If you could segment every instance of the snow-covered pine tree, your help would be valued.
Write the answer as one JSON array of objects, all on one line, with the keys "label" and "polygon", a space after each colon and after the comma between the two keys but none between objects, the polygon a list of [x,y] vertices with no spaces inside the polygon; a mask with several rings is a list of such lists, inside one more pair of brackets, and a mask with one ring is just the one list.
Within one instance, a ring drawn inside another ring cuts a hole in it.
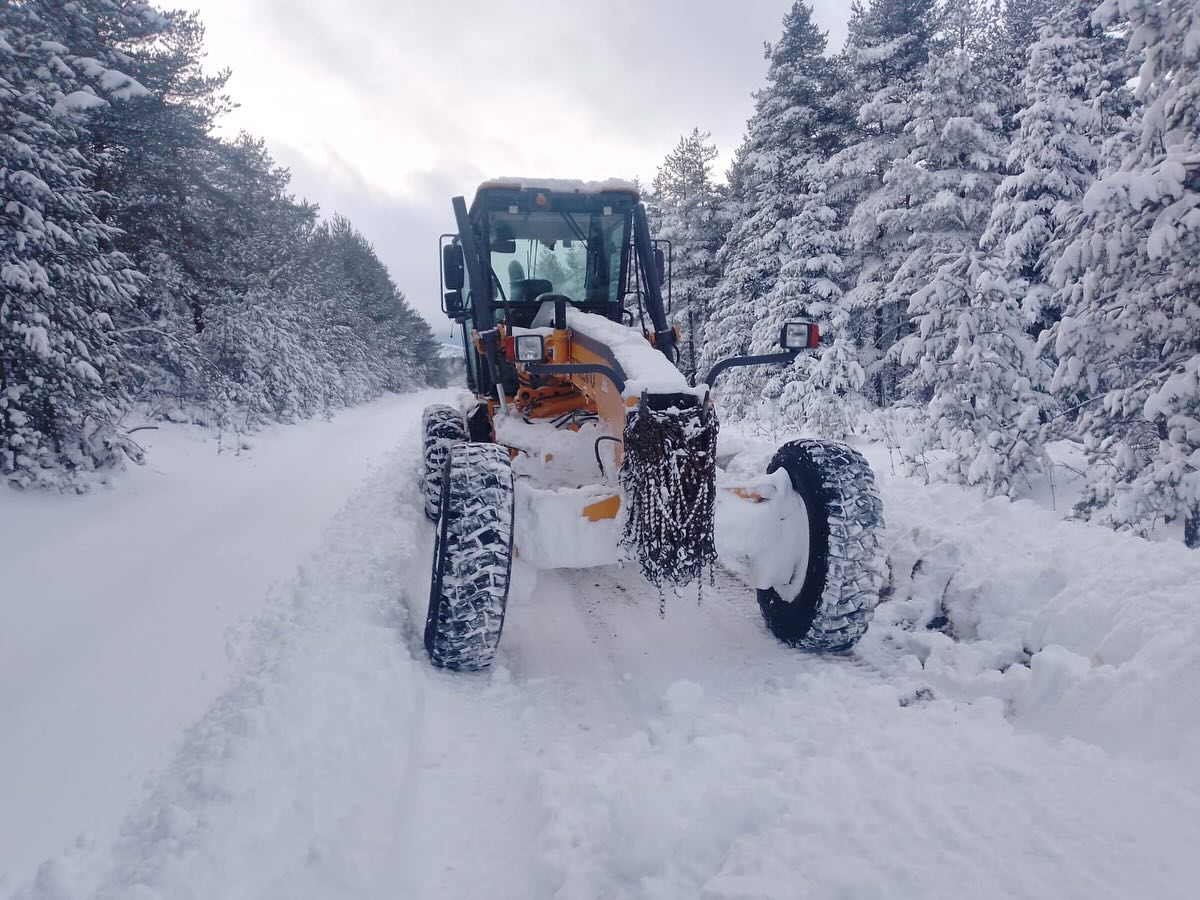
[{"label": "snow-covered pine tree", "polygon": [[703,334],[716,277],[716,256],[723,236],[719,212],[721,193],[713,179],[712,165],[718,153],[709,133],[694,128],[690,134],[682,136],[660,165],[653,182],[651,202],[655,209],[656,237],[671,242],[672,254],[671,277],[671,294],[672,318],[683,334],[681,366],[688,369],[692,350],[698,351],[698,335]]},{"label": "snow-covered pine tree", "polygon": [[[768,64],[767,85],[756,94],[756,105],[731,178],[731,208],[733,224],[719,255],[722,277],[717,288],[704,345],[702,372],[723,357],[749,352],[769,352],[777,348],[782,311],[785,307],[799,316],[803,301],[791,302],[803,288],[793,282],[796,271],[809,268],[809,260],[795,257],[808,249],[823,257],[825,251],[796,232],[790,242],[791,223],[810,191],[807,171],[813,158],[824,158],[840,147],[847,125],[845,112],[833,104],[840,88],[841,69],[825,56],[827,37],[813,22],[811,4],[796,1],[784,18],[781,39],[765,48]],[[720,393],[725,411],[738,416],[752,407],[769,374],[759,369],[735,369],[724,375]],[[824,261],[817,258],[811,267],[816,274]],[[814,208],[813,222],[820,220],[825,213]]]},{"label": "snow-covered pine tree", "polygon": [[346,298],[332,311],[350,323],[358,322],[354,329],[364,348],[359,378],[369,380],[371,397],[383,390],[398,391],[431,382],[440,376],[438,346],[426,321],[411,308],[392,280],[385,265],[380,261],[370,242],[343,217],[335,216],[330,228],[337,261],[336,271],[343,283],[342,295]]},{"label": "snow-covered pine tree", "polygon": [[781,419],[788,428],[839,440],[858,430],[858,425],[869,405],[863,394],[867,381],[850,328],[850,314],[842,303],[842,235],[838,213],[828,204],[823,182],[817,179],[820,169],[814,161],[809,188],[788,228],[787,244],[791,254],[780,270],[779,293],[761,321],[760,340],[765,341],[773,329],[776,341],[786,319],[814,320],[822,329],[822,347],[814,353],[801,353],[793,364],[769,378],[764,396],[776,398]]},{"label": "snow-covered pine tree", "polygon": [[1023,80],[1031,46],[1038,40],[1039,29],[1048,17],[1064,5],[1058,0],[991,0],[986,3],[976,3],[975,7],[984,11],[987,22],[984,30],[971,45],[967,46],[977,58],[977,69],[991,85],[991,97],[996,106],[1006,133],[1011,135],[1017,127],[1016,114],[1029,103]]},{"label": "snow-covered pine tree", "polygon": [[910,136],[905,127],[912,117],[909,104],[918,87],[932,47],[936,46],[940,9],[936,0],[873,0],[867,7],[857,0],[852,5],[846,56],[851,82],[843,101],[857,110],[857,124],[844,149],[832,156],[825,178],[834,207],[845,210],[847,240],[846,272],[849,285],[845,302],[852,315],[851,328],[863,344],[862,358],[875,404],[888,405],[896,399],[897,371],[887,352],[907,331],[907,297],[901,302],[886,299],[884,292],[907,254],[907,234],[886,231],[879,222],[885,188],[883,177],[895,160],[907,156]]},{"label": "snow-covered pine tree", "polygon": [[975,70],[970,52],[954,50],[935,56],[926,67],[921,85],[909,104],[910,119],[905,126],[907,153],[892,163],[870,205],[881,233],[902,241],[903,254],[890,280],[879,288],[881,302],[887,307],[907,307],[911,298],[928,284],[941,267],[975,247],[988,217],[1006,149],[995,105],[989,100],[989,87]]},{"label": "snow-covered pine tree", "polygon": [[[716,258],[716,265],[720,275],[702,336],[696,348],[697,378],[703,378],[714,363],[725,357],[748,353],[751,336],[761,303],[777,275],[779,230],[773,228],[760,235],[750,223],[756,197],[763,189],[761,175],[745,161],[745,144],[738,151],[728,173],[729,189],[720,213],[730,226]],[[740,417],[753,406],[754,398],[745,396],[745,375],[736,369],[723,375],[719,391],[723,412],[729,416]],[[736,389],[740,381],[744,390]]]},{"label": "snow-covered pine tree", "polygon": [[945,49],[954,49],[970,53],[978,60],[987,44],[988,32],[993,26],[998,5],[1002,13],[1008,9],[1010,5],[1002,2],[987,3],[982,0],[968,0],[968,2],[947,3],[942,9],[939,30],[942,36]]},{"label": "snow-covered pine tree", "polygon": [[425,382],[439,367],[429,326],[408,305],[365,240],[347,225],[341,254],[320,252],[315,207],[288,194],[288,173],[275,165],[259,140],[219,140],[210,130],[229,102],[222,92],[227,73],[203,74],[203,30],[194,14],[160,11],[140,0],[26,0],[0,6],[0,185],[6,200],[0,230],[0,475],[19,484],[54,483],[59,475],[111,463],[123,441],[112,425],[132,401],[145,401],[153,414],[175,417],[177,410],[219,424],[303,417]]},{"label": "snow-covered pine tree", "polygon": [[86,111],[119,99],[105,91],[129,86],[131,80],[115,71],[77,59],[46,27],[35,6],[7,4],[0,8],[0,193],[5,202],[0,211],[0,476],[17,485],[78,483],[74,474],[112,464],[122,443],[116,424],[126,400],[121,348],[112,335],[113,317],[132,303],[139,282],[126,257],[112,247],[116,232],[99,219],[107,200],[91,188],[102,157],[85,155],[82,127]]},{"label": "snow-covered pine tree", "polygon": [[1141,63],[1136,98],[1140,101],[1138,141],[1118,170],[1105,173],[1086,193],[1081,218],[1053,274],[1064,296],[1064,316],[1053,332],[1058,362],[1053,386],[1068,396],[1083,395],[1078,423],[1091,460],[1091,480],[1078,512],[1120,526],[1146,532],[1163,520],[1182,521],[1187,544],[1200,547],[1200,271],[1195,264],[1200,252],[1200,12],[1196,0],[1106,0],[1097,12],[1097,24],[1127,28],[1130,54]]},{"label": "snow-covered pine tree", "polygon": [[858,351],[849,332],[849,315],[842,305],[843,239],[838,213],[827,202],[824,183],[819,179],[820,163],[814,158],[810,163],[805,193],[796,198],[797,211],[785,224],[784,251],[776,285],[768,295],[754,330],[752,351],[768,353],[777,347],[783,324],[789,320],[817,321],[823,332],[823,346],[813,353],[802,353],[790,367],[764,373],[766,384],[762,393],[774,406],[774,416],[789,428],[839,440],[853,432],[867,405],[862,394],[866,376],[858,360]]},{"label": "snow-covered pine tree", "polygon": [[921,425],[904,450],[908,461],[928,477],[984,487],[987,493],[1014,495],[1044,463],[1043,425],[1054,403],[1044,386],[1050,374],[1037,354],[1036,344],[1025,329],[1017,294],[1005,281],[994,260],[977,251],[968,249],[940,268],[929,286],[915,293],[910,307],[918,329],[901,344],[902,362],[914,368],[903,383],[921,410]]},{"label": "snow-covered pine tree", "polygon": [[1009,174],[997,189],[992,212],[980,246],[1001,261],[1005,284],[1017,293],[1034,336],[1058,319],[1054,292],[1048,282],[1054,259],[1051,243],[1077,212],[1084,193],[1098,175],[1102,144],[1111,125],[1112,106],[1127,107],[1122,86],[1113,83],[1114,39],[1090,21],[1096,0],[1074,0],[1063,5],[1045,24],[1030,52],[1022,86],[1027,105],[1017,115],[1019,130],[1008,156]]},{"label": "snow-covered pine tree", "polygon": [[231,106],[223,91],[228,72],[209,75],[202,70],[204,30],[195,13],[176,11],[159,12],[141,2],[88,2],[90,52],[100,56],[119,54],[127,71],[149,90],[149,94],[95,111],[88,121],[89,141],[94,148],[104,148],[109,162],[97,175],[96,185],[115,198],[107,220],[122,229],[116,243],[147,277],[135,305],[118,319],[137,396],[171,415],[178,408],[219,408],[229,386],[202,356],[197,341],[205,304],[204,263],[196,255],[206,253],[214,238],[211,222],[205,221],[216,141],[210,134],[217,118]]},{"label": "snow-covered pine tree", "polygon": [[1013,492],[1017,478],[1040,456],[1041,443],[1034,439],[1048,401],[1035,388],[1033,343],[1028,336],[1015,298],[1005,297],[1006,283],[982,263],[975,249],[989,214],[992,195],[999,181],[1005,146],[1000,121],[987,84],[975,70],[970,52],[954,50],[932,59],[913,105],[910,155],[894,164],[885,179],[891,201],[879,214],[882,227],[907,234],[910,251],[884,295],[895,302],[907,297],[916,330],[899,344],[899,364],[912,369],[902,382],[908,401],[922,411],[923,425],[910,444],[910,457],[923,462],[931,450],[949,450],[945,464],[928,469],[929,474],[984,485],[989,492]]}]

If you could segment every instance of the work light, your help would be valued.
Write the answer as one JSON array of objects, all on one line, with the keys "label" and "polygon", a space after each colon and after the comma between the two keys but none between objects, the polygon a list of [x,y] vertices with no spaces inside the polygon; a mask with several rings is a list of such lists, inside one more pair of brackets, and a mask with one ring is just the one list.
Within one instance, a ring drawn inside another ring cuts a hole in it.
[{"label": "work light", "polygon": [[544,338],[540,335],[520,335],[515,338],[515,356],[517,361],[526,362],[541,361],[544,357]]},{"label": "work light", "polygon": [[813,323],[793,321],[785,323],[782,330],[780,343],[785,350],[797,351],[816,348],[820,342],[819,326]]}]

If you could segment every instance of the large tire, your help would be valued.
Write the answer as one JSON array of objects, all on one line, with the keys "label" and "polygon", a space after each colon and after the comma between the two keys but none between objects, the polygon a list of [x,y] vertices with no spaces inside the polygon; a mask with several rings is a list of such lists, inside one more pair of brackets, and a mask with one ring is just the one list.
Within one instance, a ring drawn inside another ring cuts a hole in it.
[{"label": "large tire", "polygon": [[514,487],[510,459],[506,448],[496,444],[463,443],[451,447],[445,466],[440,506],[440,519],[435,543],[429,605],[424,640],[434,666],[467,671],[484,669],[491,663],[499,643],[510,585],[513,538]]},{"label": "large tire", "polygon": [[783,445],[773,457],[768,474],[784,468],[807,510],[809,526],[808,564],[802,588],[796,596],[785,600],[775,588],[757,591],[759,605],[769,630],[783,642],[802,649],[818,651],[846,651],[864,635],[879,599],[887,570],[882,505],[872,470],[859,452],[843,444],[816,440],[799,440]]},{"label": "large tire", "polygon": [[445,404],[435,404],[426,408],[422,417],[423,452],[424,462],[423,491],[425,516],[431,521],[437,521],[440,501],[443,470],[451,447],[468,439],[466,421],[461,411]]}]

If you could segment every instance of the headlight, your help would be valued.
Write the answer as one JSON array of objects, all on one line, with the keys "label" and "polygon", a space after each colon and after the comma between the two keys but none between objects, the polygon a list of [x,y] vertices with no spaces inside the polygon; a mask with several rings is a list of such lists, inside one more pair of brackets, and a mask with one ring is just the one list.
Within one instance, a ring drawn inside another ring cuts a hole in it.
[{"label": "headlight", "polygon": [[783,325],[780,343],[785,350],[796,351],[816,348],[820,342],[820,332],[817,324],[804,322],[788,322]]},{"label": "headlight", "polygon": [[520,335],[515,338],[515,357],[518,362],[534,362],[541,361],[544,357],[544,338],[540,335]]}]

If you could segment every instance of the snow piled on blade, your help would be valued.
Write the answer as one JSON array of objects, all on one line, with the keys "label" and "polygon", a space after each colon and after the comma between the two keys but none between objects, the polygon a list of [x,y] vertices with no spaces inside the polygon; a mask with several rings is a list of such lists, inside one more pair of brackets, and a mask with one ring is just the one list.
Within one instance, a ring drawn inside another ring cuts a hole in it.
[{"label": "snow piled on blade", "polygon": [[598,315],[567,307],[567,328],[604,344],[610,349],[626,374],[625,397],[637,397],[644,393],[689,393],[702,398],[706,388],[690,388],[686,378],[663,353],[653,347],[639,331]]}]

